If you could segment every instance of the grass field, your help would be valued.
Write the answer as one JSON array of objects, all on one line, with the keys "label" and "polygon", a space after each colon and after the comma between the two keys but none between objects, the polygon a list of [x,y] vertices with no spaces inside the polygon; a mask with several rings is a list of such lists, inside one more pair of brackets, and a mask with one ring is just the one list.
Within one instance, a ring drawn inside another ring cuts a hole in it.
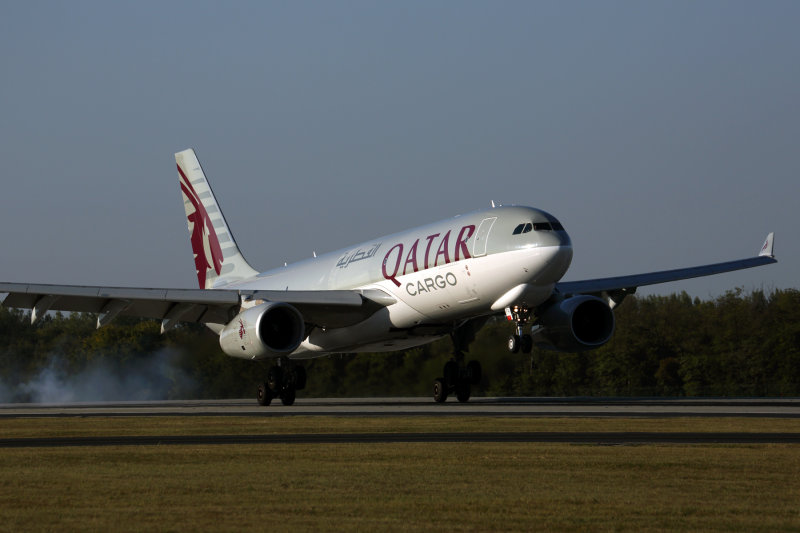
[{"label": "grass field", "polygon": [[[512,443],[403,443],[389,444],[135,446],[20,449],[0,449],[0,531],[119,530],[305,531],[309,530],[388,531],[800,531],[800,445],[664,445],[610,446]],[[3,437],[289,433],[415,431],[800,431],[800,421],[789,419],[658,419],[432,418],[233,417],[73,418],[0,420]]]}]

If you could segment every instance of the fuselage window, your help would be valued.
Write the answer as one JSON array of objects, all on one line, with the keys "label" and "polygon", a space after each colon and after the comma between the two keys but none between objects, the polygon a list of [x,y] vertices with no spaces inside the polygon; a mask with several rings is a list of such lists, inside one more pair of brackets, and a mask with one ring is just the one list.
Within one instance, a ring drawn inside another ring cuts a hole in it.
[{"label": "fuselage window", "polygon": [[513,234],[514,235],[516,235],[521,234],[525,225],[526,224],[520,224],[514,229]]}]

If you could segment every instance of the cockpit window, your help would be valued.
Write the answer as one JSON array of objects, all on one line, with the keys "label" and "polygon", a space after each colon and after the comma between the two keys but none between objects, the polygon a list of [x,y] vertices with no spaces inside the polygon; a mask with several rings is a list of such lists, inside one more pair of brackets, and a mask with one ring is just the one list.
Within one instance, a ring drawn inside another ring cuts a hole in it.
[{"label": "cockpit window", "polygon": [[563,225],[556,221],[554,222],[543,222],[523,223],[516,226],[511,234],[516,235],[527,233],[531,231],[564,231]]},{"label": "cockpit window", "polygon": [[548,216],[548,219],[552,227],[552,230],[557,231],[564,231],[564,229],[562,225],[558,220],[551,216]]}]

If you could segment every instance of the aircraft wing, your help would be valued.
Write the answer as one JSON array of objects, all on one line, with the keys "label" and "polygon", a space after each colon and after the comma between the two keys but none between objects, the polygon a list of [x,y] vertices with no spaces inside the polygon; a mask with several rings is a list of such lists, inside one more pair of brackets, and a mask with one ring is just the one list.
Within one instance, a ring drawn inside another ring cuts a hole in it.
[{"label": "aircraft wing", "polygon": [[0,293],[9,293],[1,304],[7,307],[32,309],[31,318],[33,322],[50,310],[98,313],[98,327],[106,324],[118,316],[133,316],[162,319],[162,331],[166,331],[179,322],[192,322],[226,324],[239,312],[242,300],[281,301],[294,305],[303,316],[307,324],[324,327],[340,327],[357,323],[394,301],[378,291],[262,291],[134,288],[35,284],[0,283]]},{"label": "aircraft wing", "polygon": [[[600,295],[604,293],[618,304],[624,295],[633,293],[637,287],[687,279],[706,276],[760,266],[777,262],[773,255],[774,239],[774,233],[770,233],[764,243],[758,256],[749,258],[719,263],[686,268],[623,276],[557,283],[556,290],[564,295],[583,294],[591,294]],[[618,302],[615,294],[620,297]]]},{"label": "aircraft wing", "polygon": [[249,300],[258,300],[284,302],[293,306],[301,313],[306,323],[328,328],[346,327],[360,322],[372,315],[381,308],[396,303],[395,299],[382,291],[371,289],[366,290],[286,291],[255,291],[245,296]]}]

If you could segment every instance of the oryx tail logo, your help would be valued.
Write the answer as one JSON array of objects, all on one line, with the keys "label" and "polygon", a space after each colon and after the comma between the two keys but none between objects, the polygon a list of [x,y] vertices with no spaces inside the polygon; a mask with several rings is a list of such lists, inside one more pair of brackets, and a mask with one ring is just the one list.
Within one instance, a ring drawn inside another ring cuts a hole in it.
[{"label": "oryx tail logo", "polygon": [[194,208],[194,212],[186,214],[191,227],[191,243],[195,259],[196,271],[200,288],[205,288],[207,273],[212,267],[218,276],[220,274],[223,261],[223,256],[219,242],[211,220],[196,191],[179,165],[178,166],[182,193]]}]

